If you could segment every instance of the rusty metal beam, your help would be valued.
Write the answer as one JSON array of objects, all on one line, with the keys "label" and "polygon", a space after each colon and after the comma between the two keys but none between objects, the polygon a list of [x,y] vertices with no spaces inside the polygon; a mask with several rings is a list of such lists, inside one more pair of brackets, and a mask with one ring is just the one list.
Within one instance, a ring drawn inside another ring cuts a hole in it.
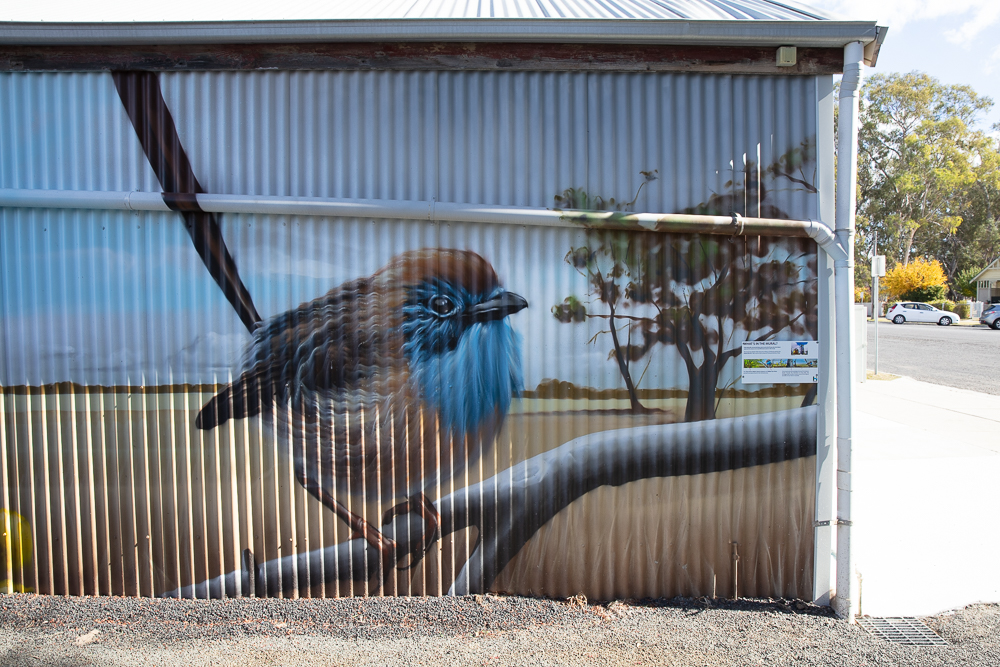
[{"label": "rusty metal beam", "polygon": [[773,46],[630,45],[539,43],[472,43],[372,42],[368,43],[107,45],[0,45],[0,71],[98,71],[121,70],[164,71],[327,70],[447,70],[679,72],[784,75],[836,74],[843,71],[843,52],[841,48],[799,47],[796,66],[778,68]]}]

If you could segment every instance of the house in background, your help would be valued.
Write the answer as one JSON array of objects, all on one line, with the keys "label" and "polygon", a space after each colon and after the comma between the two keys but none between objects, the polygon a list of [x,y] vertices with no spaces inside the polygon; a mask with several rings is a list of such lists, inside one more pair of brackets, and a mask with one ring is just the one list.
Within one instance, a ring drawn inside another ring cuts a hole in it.
[{"label": "house in background", "polygon": [[973,281],[976,285],[977,290],[976,295],[976,300],[985,303],[1000,303],[1000,257],[998,257],[979,273],[974,277]]}]

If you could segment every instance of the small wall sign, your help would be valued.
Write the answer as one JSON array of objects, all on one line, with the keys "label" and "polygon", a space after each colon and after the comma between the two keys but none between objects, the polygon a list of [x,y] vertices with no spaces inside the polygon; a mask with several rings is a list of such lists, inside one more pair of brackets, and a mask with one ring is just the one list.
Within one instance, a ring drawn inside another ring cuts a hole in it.
[{"label": "small wall sign", "polygon": [[818,383],[818,341],[756,341],[742,343],[742,380],[744,384],[759,383]]}]

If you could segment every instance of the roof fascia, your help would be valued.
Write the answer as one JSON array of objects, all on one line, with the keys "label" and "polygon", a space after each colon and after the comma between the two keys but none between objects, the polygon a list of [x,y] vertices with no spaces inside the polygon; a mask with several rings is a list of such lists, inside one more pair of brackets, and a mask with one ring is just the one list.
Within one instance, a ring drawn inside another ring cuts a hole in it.
[{"label": "roof fascia", "polygon": [[13,45],[132,45],[157,44],[282,43],[340,41],[468,41],[675,44],[838,47],[857,40],[867,44],[878,38],[876,22],[852,21],[758,21],[744,20],[716,21],[629,19],[353,19],[317,21],[251,21],[124,23],[94,23],[0,22],[0,44]]}]

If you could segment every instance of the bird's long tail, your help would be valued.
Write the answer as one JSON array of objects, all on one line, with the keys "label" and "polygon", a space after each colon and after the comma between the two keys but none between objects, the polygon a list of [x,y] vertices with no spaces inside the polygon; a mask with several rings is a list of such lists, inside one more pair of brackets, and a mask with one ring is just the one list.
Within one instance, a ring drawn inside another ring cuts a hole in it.
[{"label": "bird's long tail", "polygon": [[195,421],[196,429],[209,430],[223,424],[230,419],[240,419],[260,414],[263,405],[270,402],[273,396],[273,389],[269,376],[259,373],[243,374],[237,382],[228,386],[209,401],[198,414]]}]

